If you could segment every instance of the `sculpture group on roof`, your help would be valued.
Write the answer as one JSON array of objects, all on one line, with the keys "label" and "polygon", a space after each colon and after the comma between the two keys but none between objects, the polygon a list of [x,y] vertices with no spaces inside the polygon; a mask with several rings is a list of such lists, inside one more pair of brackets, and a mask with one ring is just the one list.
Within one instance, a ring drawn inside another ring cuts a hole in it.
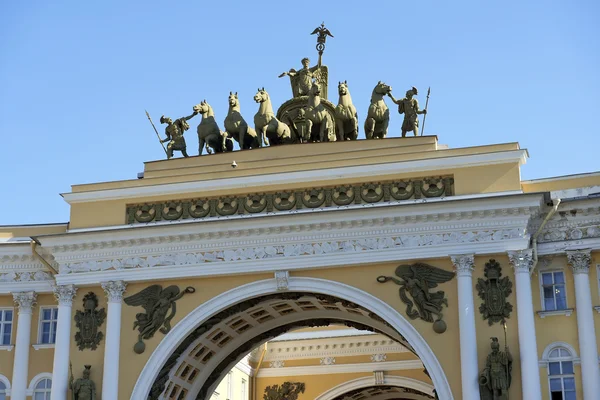
[{"label": "sculpture group on roof", "polygon": [[[328,100],[328,66],[321,64],[327,36],[334,37],[329,30],[322,24],[311,33],[317,35],[318,63],[311,68],[308,57],[301,60],[302,66],[300,70],[291,69],[278,77],[289,76],[292,89],[292,98],[281,105],[275,114],[268,92],[264,88],[259,88],[253,98],[258,105],[258,111],[254,117],[254,130],[241,115],[239,99],[237,93],[230,92],[228,100],[229,110],[224,122],[224,132],[220,129],[211,106],[204,100],[194,107],[191,115],[173,120],[163,115],[160,119],[160,124],[166,124],[165,132],[166,138],[161,138],[148,113],[147,114],[169,160],[179,150],[184,157],[188,157],[184,134],[189,128],[188,120],[200,114],[201,121],[197,128],[199,145],[198,154],[202,155],[205,148],[208,154],[234,151],[233,141],[237,142],[240,150],[296,143],[327,142],[353,140],[357,140],[359,131],[358,114],[351,97],[347,81],[338,82],[339,104],[335,105]],[[364,124],[365,139],[384,139],[387,135],[389,120],[389,110],[384,100],[387,95],[394,104],[398,105],[398,112],[405,115],[402,125],[402,137],[406,137],[408,132],[413,132],[414,136],[419,136],[419,124],[418,115],[427,113],[427,102],[424,110],[419,109],[418,101],[414,98],[418,93],[417,88],[413,87],[407,91],[405,97],[401,99],[393,98],[391,86],[379,81],[372,91],[370,104]]]}]

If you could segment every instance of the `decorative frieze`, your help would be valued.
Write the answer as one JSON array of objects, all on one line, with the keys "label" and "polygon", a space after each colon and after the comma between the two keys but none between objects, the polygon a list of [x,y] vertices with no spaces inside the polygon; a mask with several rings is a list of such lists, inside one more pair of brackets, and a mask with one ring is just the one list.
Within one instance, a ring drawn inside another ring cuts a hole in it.
[{"label": "decorative frieze", "polygon": [[320,359],[320,365],[331,365],[335,364],[336,360],[335,357],[324,357]]},{"label": "decorative frieze", "polygon": [[156,255],[121,257],[108,259],[61,263],[60,268],[61,274],[110,270],[120,270],[138,268],[148,268],[177,265],[195,265],[199,264],[280,258],[309,256],[330,254],[355,253],[393,249],[417,248],[441,245],[481,243],[524,238],[524,230],[512,228],[505,229],[457,232],[447,233],[409,234],[342,240],[329,240],[304,243],[293,243],[278,245],[268,245],[217,250],[208,249],[201,251],[189,252],[167,253]]},{"label": "decorative frieze", "polygon": [[4,273],[0,273],[0,282],[31,282],[50,281],[54,279],[51,274],[45,271],[22,272],[14,271]]},{"label": "decorative frieze", "polygon": [[590,266],[591,260],[591,249],[585,249],[583,250],[571,251],[567,251],[566,253],[568,261],[572,268],[574,274],[588,274]]},{"label": "decorative frieze", "polygon": [[126,224],[136,224],[163,221],[171,221],[183,219],[206,219],[226,216],[251,214],[291,212],[302,209],[324,208],[398,201],[413,199],[453,196],[453,187],[454,181],[451,176],[403,180],[380,183],[370,183],[322,188],[317,188],[283,191],[272,193],[258,193],[241,196],[228,196],[212,198],[202,198],[151,203],[128,205],[126,209]]},{"label": "decorative frieze", "polygon": [[278,360],[270,362],[270,368],[282,368],[285,366],[285,362],[282,360]]},{"label": "decorative frieze", "polygon": [[276,271],[275,273],[275,277],[277,285],[277,290],[279,291],[283,291],[288,290],[289,281],[289,272],[287,271]]},{"label": "decorative frieze", "polygon": [[374,354],[372,355],[371,356],[371,361],[374,362],[382,362],[386,361],[387,357],[387,355],[385,354]]}]

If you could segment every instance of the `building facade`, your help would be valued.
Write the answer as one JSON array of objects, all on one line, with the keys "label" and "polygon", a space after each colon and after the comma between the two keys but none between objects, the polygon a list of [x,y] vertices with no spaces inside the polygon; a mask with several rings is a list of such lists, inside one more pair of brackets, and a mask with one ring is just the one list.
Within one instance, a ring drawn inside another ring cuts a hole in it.
[{"label": "building facade", "polygon": [[[478,399],[502,378],[505,365],[511,399],[600,399],[599,345],[600,300],[600,172],[522,182],[520,172],[529,155],[516,142],[454,149],[438,144],[436,136],[420,137],[291,145],[146,163],[140,179],[79,185],[62,195],[70,207],[70,221],[65,224],[0,227],[0,399],[65,399],[93,382],[97,399],[257,399],[296,398],[301,400],[382,399]],[[491,343],[498,343],[499,353],[492,354]]]}]

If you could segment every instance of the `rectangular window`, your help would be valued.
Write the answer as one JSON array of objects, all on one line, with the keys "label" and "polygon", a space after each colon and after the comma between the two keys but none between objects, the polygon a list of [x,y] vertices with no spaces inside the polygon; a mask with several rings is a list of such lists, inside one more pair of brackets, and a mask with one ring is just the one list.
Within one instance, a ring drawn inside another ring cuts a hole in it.
[{"label": "rectangular window", "polygon": [[563,310],[567,309],[565,286],[565,279],[564,272],[560,271],[556,271],[552,272],[545,272],[541,274],[543,297],[543,305],[545,311]]},{"label": "rectangular window", "polygon": [[576,393],[574,377],[573,365],[572,361],[560,361],[552,362],[549,363],[549,379],[551,396],[551,400],[576,400]]},{"label": "rectangular window", "polygon": [[54,344],[56,340],[57,319],[58,313],[58,308],[54,307],[50,308],[40,308],[40,319],[39,344]]},{"label": "rectangular window", "polygon": [[0,309],[0,345],[5,345],[7,346],[11,344],[11,338],[13,318],[13,308],[8,308],[6,309]]}]

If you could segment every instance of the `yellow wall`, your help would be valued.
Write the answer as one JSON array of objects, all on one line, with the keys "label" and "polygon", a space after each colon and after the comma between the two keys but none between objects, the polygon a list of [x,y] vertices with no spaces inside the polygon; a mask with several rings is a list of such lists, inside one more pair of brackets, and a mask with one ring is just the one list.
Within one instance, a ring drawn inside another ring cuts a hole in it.
[{"label": "yellow wall", "polygon": [[580,188],[592,186],[600,186],[600,173],[591,173],[589,174],[585,174],[560,177],[546,179],[526,181],[522,181],[522,190],[529,193],[534,192],[538,192],[562,190],[576,188]]}]

